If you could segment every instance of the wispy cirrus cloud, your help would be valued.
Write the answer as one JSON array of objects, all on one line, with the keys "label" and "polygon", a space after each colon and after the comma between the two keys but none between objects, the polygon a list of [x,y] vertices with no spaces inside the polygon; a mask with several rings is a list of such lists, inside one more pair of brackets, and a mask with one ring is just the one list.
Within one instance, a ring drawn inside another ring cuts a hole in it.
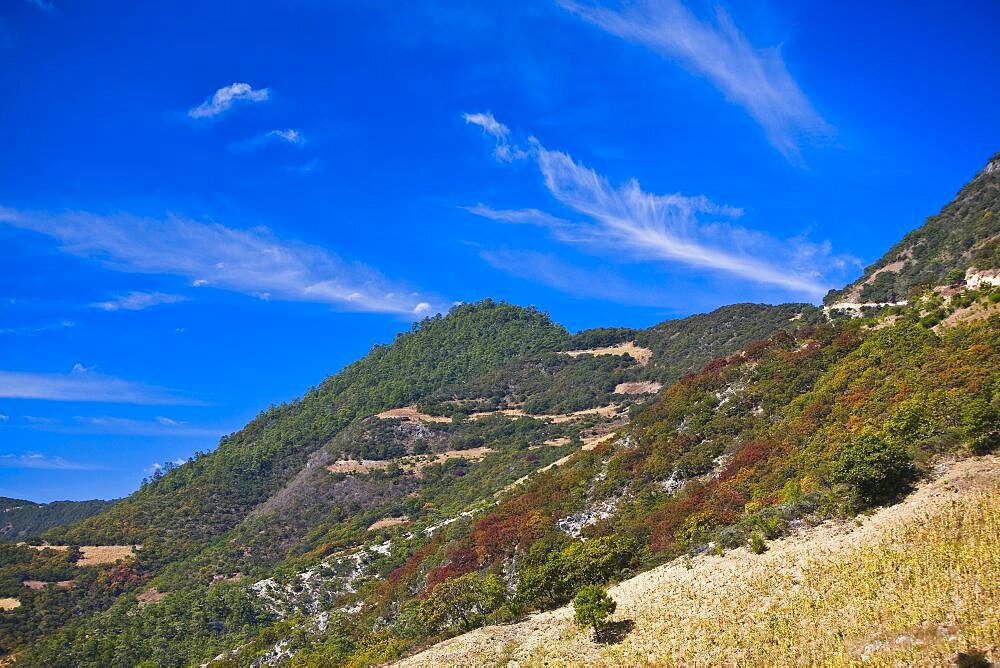
[{"label": "wispy cirrus cloud", "polygon": [[96,373],[81,365],[76,365],[69,374],[0,370],[0,398],[85,402],[98,402],[152,405],[183,404],[192,405],[200,402],[182,397],[163,388]]},{"label": "wispy cirrus cloud", "polygon": [[607,179],[563,152],[549,150],[532,137],[529,152],[522,151],[535,162],[550,194],[561,205],[583,217],[583,221],[571,221],[534,208],[507,210],[494,209],[482,204],[467,209],[474,214],[503,222],[540,225],[549,229],[555,239],[578,246],[595,254],[622,256],[634,261],[674,263],[737,277],[813,299],[821,298],[833,283],[829,274],[837,274],[856,264],[854,258],[834,255],[828,243],[813,243],[803,238],[780,240],[733,224],[743,213],[741,209],[715,203],[703,196],[688,196],[680,194],[658,195],[644,191],[634,178],[615,188]]},{"label": "wispy cirrus cloud", "polygon": [[43,324],[0,328],[0,335],[31,335],[45,332],[62,330],[71,328],[75,326],[75,322],[70,320],[61,320],[61,321]]},{"label": "wispy cirrus cloud", "polygon": [[203,119],[216,117],[232,108],[236,103],[257,103],[269,100],[270,92],[269,88],[254,89],[249,83],[237,82],[218,89],[212,96],[199,105],[190,109],[187,113],[189,117],[195,119]]},{"label": "wispy cirrus cloud", "polygon": [[57,456],[51,456],[36,452],[26,452],[19,454],[9,453],[0,455],[0,468],[15,469],[75,470],[99,470],[102,468],[95,465],[73,462]]},{"label": "wispy cirrus cloud", "polygon": [[762,127],[770,143],[790,161],[800,162],[800,146],[803,140],[823,139],[832,135],[832,129],[817,111],[791,75],[778,48],[758,48],[751,43],[724,10],[717,8],[714,22],[700,19],[679,0],[643,0],[616,10],[574,0],[557,0],[562,7],[609,33],[631,42],[643,45],[669,59],[677,62],[694,74],[706,78],[731,102],[740,106]]},{"label": "wispy cirrus cloud", "polygon": [[279,239],[266,228],[237,229],[216,223],[206,223],[171,215],[162,219],[142,218],[125,214],[109,216],[80,212],[57,214],[17,211],[0,207],[0,222],[45,234],[61,241],[63,250],[74,255],[95,259],[110,269],[127,272],[177,275],[188,279],[194,287],[209,286],[250,295],[263,299],[324,303],[349,311],[385,313],[411,317],[433,314],[437,300],[420,294],[364,265],[345,261],[320,247]]},{"label": "wispy cirrus cloud", "polygon": [[132,291],[108,300],[92,303],[90,307],[108,311],[127,310],[131,311],[142,310],[159,305],[176,303],[187,300],[186,296],[157,292]]},{"label": "wispy cirrus cloud", "polygon": [[463,113],[463,117],[466,122],[481,127],[484,132],[495,139],[494,155],[499,161],[508,162],[528,156],[525,152],[510,144],[510,129],[505,125],[497,121],[491,112],[481,112],[479,113]]},{"label": "wispy cirrus cloud", "polygon": [[306,137],[299,130],[292,128],[285,129],[276,129],[260,133],[248,139],[240,141],[233,142],[229,144],[230,150],[237,152],[249,152],[261,148],[270,144],[279,144],[296,146],[301,147],[307,143]]},{"label": "wispy cirrus cloud", "polygon": [[22,415],[19,420],[26,425],[11,425],[32,430],[63,434],[84,435],[110,435],[168,437],[208,437],[215,438],[232,430],[219,427],[198,426],[164,416],[157,416],[153,419],[137,419],[109,415],[77,416],[65,420],[51,417]]},{"label": "wispy cirrus cloud", "polygon": [[103,415],[99,416],[74,416],[74,424],[64,430],[70,433],[85,433],[149,436],[199,437],[218,437],[227,431],[223,429],[197,426],[163,416],[158,416],[153,420],[142,420],[112,416]]}]

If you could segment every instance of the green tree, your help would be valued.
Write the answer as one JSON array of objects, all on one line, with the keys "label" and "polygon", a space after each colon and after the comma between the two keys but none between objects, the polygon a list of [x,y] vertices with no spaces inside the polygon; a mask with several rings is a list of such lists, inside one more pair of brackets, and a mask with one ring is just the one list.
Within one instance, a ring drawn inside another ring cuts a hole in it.
[{"label": "green tree", "polygon": [[851,486],[864,506],[869,506],[893,499],[907,490],[916,473],[910,455],[901,444],[885,440],[871,430],[867,430],[854,441],[841,450],[834,472],[835,479]]},{"label": "green tree", "polygon": [[961,432],[964,439],[975,454],[980,455],[990,452],[1000,445],[1000,415],[996,408],[982,398],[977,398],[967,404],[963,413],[961,428]]},{"label": "green tree", "polygon": [[596,636],[604,625],[607,619],[616,609],[616,603],[600,585],[589,585],[582,588],[573,600],[574,610],[574,621],[577,626],[584,627],[589,626],[593,629]]}]

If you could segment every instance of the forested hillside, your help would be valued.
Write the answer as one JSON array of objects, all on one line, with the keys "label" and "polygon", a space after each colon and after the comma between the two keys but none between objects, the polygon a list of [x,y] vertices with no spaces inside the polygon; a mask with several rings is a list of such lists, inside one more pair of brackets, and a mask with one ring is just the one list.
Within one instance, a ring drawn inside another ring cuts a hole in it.
[{"label": "forested hillside", "polygon": [[107,510],[113,502],[100,500],[82,501],[59,501],[43,504],[18,499],[0,498],[0,541],[16,542],[38,537],[45,531],[57,527],[76,523]]},{"label": "forested hillside", "polygon": [[[44,535],[59,551],[0,545],[0,585],[8,610],[0,615],[0,641],[21,665],[376,665],[471,629],[564,605],[584,586],[607,584],[677,558],[750,546],[756,553],[789,531],[895,503],[944,459],[980,456],[1000,446],[1000,288],[991,280],[954,285],[948,273],[981,256],[994,231],[998,170],[987,167],[940,215],[904,241],[909,264],[893,275],[906,284],[907,303],[832,321],[812,305],[737,305],[640,330],[608,327],[571,334],[538,310],[484,300],[424,321],[289,403],[269,409],[217,447],[157,477],[101,514]],[[113,566],[78,560],[77,545],[120,545],[125,558]]]}]

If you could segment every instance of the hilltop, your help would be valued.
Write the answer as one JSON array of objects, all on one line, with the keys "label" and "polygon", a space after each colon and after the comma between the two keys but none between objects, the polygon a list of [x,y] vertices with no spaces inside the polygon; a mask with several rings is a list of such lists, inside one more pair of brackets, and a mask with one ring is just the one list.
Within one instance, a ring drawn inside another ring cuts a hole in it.
[{"label": "hilltop", "polygon": [[1000,268],[1000,153],[996,153],[986,165],[938,214],[927,219],[923,225],[907,234],[878,260],[866,269],[861,277],[841,290],[831,291],[823,300],[829,306],[839,302],[856,303],[896,303],[918,294],[925,289],[972,279],[976,281],[980,274],[995,276]]}]

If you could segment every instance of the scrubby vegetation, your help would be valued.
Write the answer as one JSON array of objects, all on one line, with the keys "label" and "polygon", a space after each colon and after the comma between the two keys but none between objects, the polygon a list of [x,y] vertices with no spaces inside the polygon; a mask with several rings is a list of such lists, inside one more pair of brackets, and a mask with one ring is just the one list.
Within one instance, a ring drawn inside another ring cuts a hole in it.
[{"label": "scrubby vegetation", "polygon": [[[53,569],[80,585],[35,590],[4,615],[6,650],[18,650],[18,665],[186,665],[215,659],[214,664],[373,665],[471,629],[562,606],[580,596],[595,615],[607,606],[595,591],[677,557],[720,554],[749,546],[762,562],[789,529],[867,512],[900,499],[944,458],[980,455],[997,448],[1000,420],[1000,289],[934,285],[911,293],[909,303],[828,322],[822,311],[806,305],[738,305],[644,330],[602,329],[571,335],[539,311],[489,301],[455,307],[448,316],[427,319],[291,403],[269,409],[210,452],[149,481],[138,492],[95,517],[45,535],[62,543],[142,543],[134,561],[83,571],[56,555],[11,550],[5,596],[12,596],[26,575]],[[929,278],[961,268],[968,236],[936,233],[929,223],[912,253]],[[993,204],[995,177],[971,184],[945,212],[968,223]],[[616,384],[643,381],[665,386],[652,397],[615,394]],[[626,343],[644,359],[599,350]]]}]

